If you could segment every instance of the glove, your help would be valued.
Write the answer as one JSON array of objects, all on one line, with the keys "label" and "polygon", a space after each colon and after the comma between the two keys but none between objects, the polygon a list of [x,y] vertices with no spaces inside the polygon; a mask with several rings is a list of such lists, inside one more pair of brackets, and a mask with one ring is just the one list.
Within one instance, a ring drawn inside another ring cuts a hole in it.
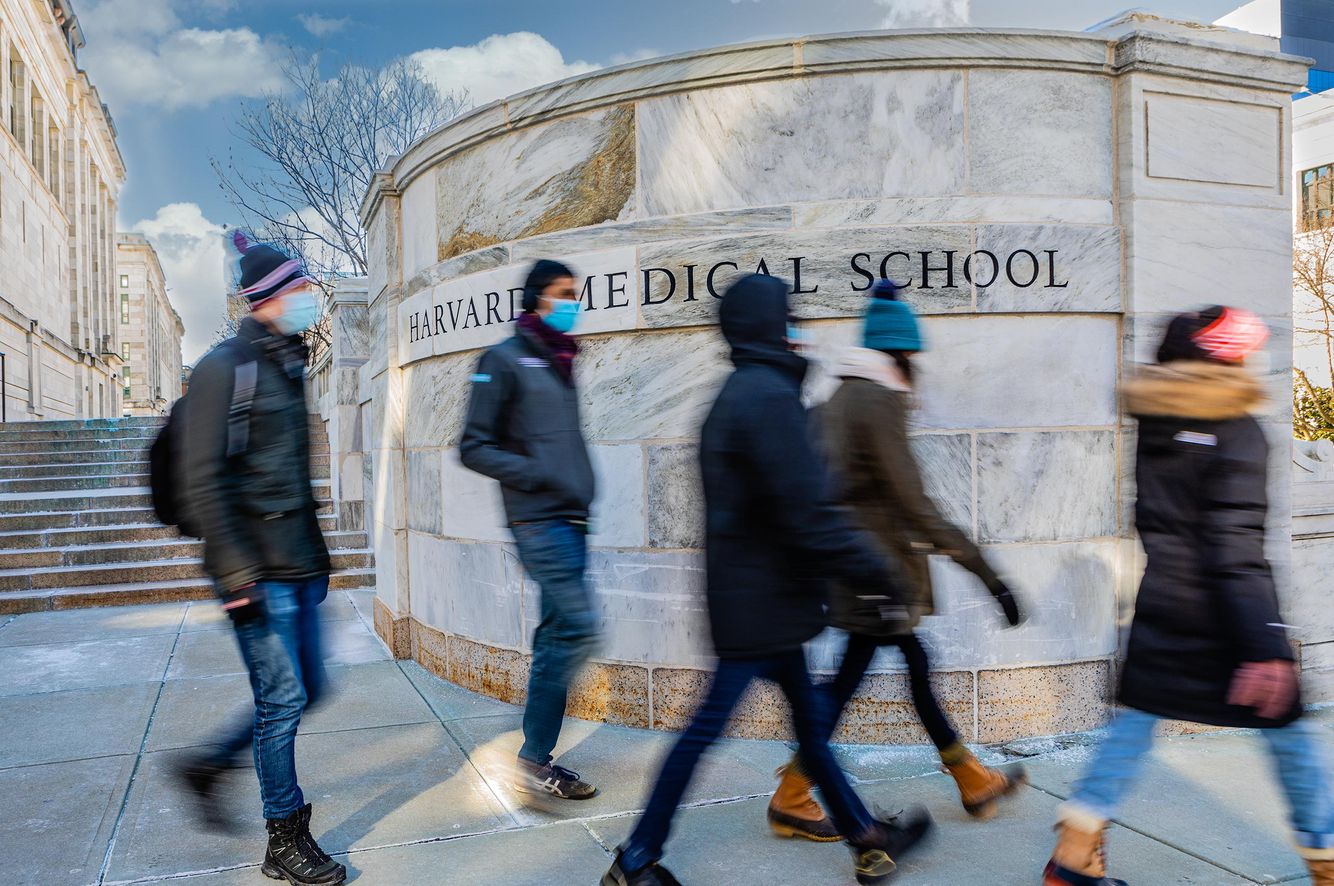
[{"label": "glove", "polygon": [[263,591],[253,582],[228,592],[222,598],[222,608],[235,625],[239,626],[262,620],[266,616]]},{"label": "glove", "polygon": [[1011,591],[1003,581],[997,580],[987,588],[999,605],[1009,626],[1016,627],[1022,622],[1023,616],[1016,599]]}]

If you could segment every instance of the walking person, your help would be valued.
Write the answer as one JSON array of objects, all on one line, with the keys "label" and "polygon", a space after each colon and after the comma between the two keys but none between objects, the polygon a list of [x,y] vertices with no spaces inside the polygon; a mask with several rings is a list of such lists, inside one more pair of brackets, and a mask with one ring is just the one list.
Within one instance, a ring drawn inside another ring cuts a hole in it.
[{"label": "walking person", "polygon": [[837,765],[826,742],[831,714],[826,697],[810,681],[802,646],[825,627],[823,577],[832,574],[862,589],[861,606],[897,618],[900,577],[883,555],[827,499],[826,474],[813,449],[800,394],[808,363],[789,346],[788,285],[768,275],[749,275],[730,287],[720,303],[719,320],[736,368],[717,397],[701,432],[700,455],[705,499],[707,595],[713,645],[718,658],[708,695],[666,758],[643,815],[602,881],[605,886],[642,886],[678,883],[660,862],[671,821],[702,754],[718,738],[747,686],[758,677],[777,681],[790,704],[801,756],[853,851],[858,883],[886,883],[900,855],[924,837],[931,824],[925,813],[912,812],[898,820],[873,820]]},{"label": "walking person", "polygon": [[1267,447],[1263,431],[1251,412],[1263,402],[1263,385],[1243,364],[1263,344],[1268,332],[1257,316],[1236,308],[1214,307],[1172,319],[1153,365],[1125,387],[1125,408],[1138,420],[1136,525],[1148,560],[1139,590],[1118,697],[1122,705],[1092,762],[1059,812],[1057,845],[1044,874],[1044,886],[1125,886],[1124,881],[1107,878],[1104,844],[1106,826],[1133,785],[1151,745],[1158,720],[1168,718],[1221,726],[1260,729],[1288,801],[1295,841],[1317,886],[1334,886],[1334,803],[1320,728],[1302,715],[1297,672],[1264,549]]},{"label": "walking person", "polygon": [[[913,356],[926,348],[912,308],[900,299],[898,286],[883,279],[873,289],[864,322],[863,347],[848,349],[833,370],[843,381],[829,401],[815,412],[841,502],[850,507],[858,524],[873,535],[907,579],[904,618],[889,621],[859,610],[856,585],[836,582],[831,592],[831,625],[848,632],[848,641],[837,676],[828,686],[833,698],[831,735],[839,716],[858,688],[879,647],[898,647],[906,660],[913,702],[918,716],[958,788],[965,811],[978,818],[988,818],[996,813],[997,799],[1011,792],[1026,779],[1021,767],[1000,770],[983,766],[963,744],[936,698],[929,681],[930,665],[926,650],[914,631],[921,618],[935,611],[928,555],[945,554],[978,577],[998,602],[1009,627],[1020,623],[1020,611],[1012,593],[988,564],[974,543],[944,517],[927,493],[906,433],[913,400]],[[772,830],[781,835],[827,842],[843,839],[838,829],[811,795],[811,782],[797,758],[779,771],[783,777],[766,813]]]},{"label": "walking person", "polygon": [[578,348],[571,334],[581,309],[572,271],[558,261],[536,261],[526,280],[514,336],[483,353],[477,367],[460,448],[462,464],[500,482],[505,511],[522,564],[541,589],[540,620],[533,637],[531,668],[523,724],[524,742],[517,755],[514,788],[521,792],[572,800],[591,799],[598,790],[574,772],[555,763],[552,754],[560,734],[570,684],[598,641],[598,618],[585,576],[589,511],[595,490],[589,454],[580,426],[574,363]]},{"label": "walking person", "polygon": [[179,773],[212,824],[220,824],[215,801],[218,782],[250,748],[258,778],[268,838],[262,873],[295,884],[340,884],[347,871],[318,846],[310,832],[312,806],[306,802],[296,775],[295,739],[303,711],[318,701],[326,685],[318,608],[327,595],[331,562],[319,525],[311,485],[308,405],[305,394],[306,347],[299,334],[312,326],[318,313],[314,285],[301,263],[264,244],[251,244],[238,234],[234,240],[242,252],[240,290],[251,308],[234,337],[220,344],[198,362],[192,373],[180,437],[182,498],[194,529],[204,540],[204,567],[215,582],[249,673],[255,713],[209,754],[188,760]]}]

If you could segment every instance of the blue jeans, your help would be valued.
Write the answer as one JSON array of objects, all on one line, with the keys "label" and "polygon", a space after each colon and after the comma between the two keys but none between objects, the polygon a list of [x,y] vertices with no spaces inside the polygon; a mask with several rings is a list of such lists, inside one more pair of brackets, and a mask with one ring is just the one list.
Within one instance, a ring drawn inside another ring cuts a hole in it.
[{"label": "blue jeans", "polygon": [[837,764],[827,742],[834,714],[828,694],[812,685],[801,649],[758,658],[720,660],[716,665],[709,693],[665,760],[643,816],[623,847],[622,869],[634,871],[660,859],[674,813],[688,787],[695,768],[704,751],[718,738],[747,687],[755,678],[768,678],[778,683],[790,703],[803,768],[815,782],[834,821],[844,835],[853,839],[866,833],[875,823]]},{"label": "blue jeans", "polygon": [[326,685],[318,605],[327,597],[328,577],[302,582],[259,582],[265,597],[265,618],[234,626],[241,654],[248,669],[256,711],[220,745],[210,761],[218,767],[234,766],[246,748],[251,747],[266,819],[282,819],[303,806],[305,801],[295,772],[295,738],[303,711],[320,699]]},{"label": "blue jeans", "polygon": [[[1308,718],[1304,717],[1283,728],[1258,730],[1265,741],[1290,808],[1290,820],[1298,846],[1309,849],[1334,849],[1334,797],[1330,792],[1326,754],[1320,727]],[[1133,709],[1122,709],[1115,717],[1091,764],[1077,784],[1067,806],[1067,810],[1105,820],[1113,818],[1124,796],[1128,793],[1141,770],[1144,758],[1152,744],[1159,716]]]},{"label": "blue jeans", "polygon": [[540,622],[533,636],[531,666],[523,726],[525,740],[518,756],[541,766],[549,762],[558,740],[567,703],[568,688],[580,667],[589,659],[598,641],[598,617],[584,576],[587,558],[587,535],[584,527],[565,520],[548,520],[511,526],[521,563],[540,587]]}]

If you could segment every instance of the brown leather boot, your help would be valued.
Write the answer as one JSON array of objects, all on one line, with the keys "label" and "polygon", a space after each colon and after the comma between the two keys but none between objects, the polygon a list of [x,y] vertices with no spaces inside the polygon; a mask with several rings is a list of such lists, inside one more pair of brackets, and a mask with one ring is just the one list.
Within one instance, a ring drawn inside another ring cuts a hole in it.
[{"label": "brown leather boot", "polygon": [[1104,837],[1107,823],[1083,814],[1062,810],[1062,819],[1056,826],[1058,842],[1044,872],[1043,886],[1127,886],[1125,881],[1108,878],[1106,874],[1106,861]]},{"label": "brown leather boot", "polygon": [[811,794],[812,782],[802,771],[795,759],[777,770],[775,774],[781,777],[778,788],[768,807],[767,816],[771,829],[781,837],[800,837],[818,842],[837,842],[843,839],[837,828]]},{"label": "brown leather boot", "polygon": [[1311,876],[1311,886],[1334,886],[1334,854],[1329,850],[1304,850],[1305,861]]},{"label": "brown leather boot", "polygon": [[1004,771],[984,766],[975,756],[961,745],[957,744],[940,752],[946,770],[956,781],[964,809],[973,817],[985,820],[995,815],[997,811],[997,799],[1012,792],[1027,781],[1026,771],[1020,766],[1013,766]]}]

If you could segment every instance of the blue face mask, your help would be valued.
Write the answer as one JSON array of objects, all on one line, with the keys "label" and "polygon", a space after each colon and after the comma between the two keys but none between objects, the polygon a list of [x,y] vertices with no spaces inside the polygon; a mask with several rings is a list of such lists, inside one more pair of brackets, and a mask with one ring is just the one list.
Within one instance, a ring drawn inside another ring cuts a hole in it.
[{"label": "blue face mask", "polygon": [[294,335],[311,328],[316,322],[318,315],[318,303],[313,292],[308,288],[282,296],[282,312],[273,322],[273,326],[284,335]]},{"label": "blue face mask", "polygon": [[796,324],[789,322],[787,326],[786,339],[791,347],[796,348],[805,347],[809,345],[809,337]]},{"label": "blue face mask", "polygon": [[552,310],[544,319],[548,325],[559,332],[567,334],[574,328],[581,309],[582,304],[579,300],[556,299],[552,300]]}]

